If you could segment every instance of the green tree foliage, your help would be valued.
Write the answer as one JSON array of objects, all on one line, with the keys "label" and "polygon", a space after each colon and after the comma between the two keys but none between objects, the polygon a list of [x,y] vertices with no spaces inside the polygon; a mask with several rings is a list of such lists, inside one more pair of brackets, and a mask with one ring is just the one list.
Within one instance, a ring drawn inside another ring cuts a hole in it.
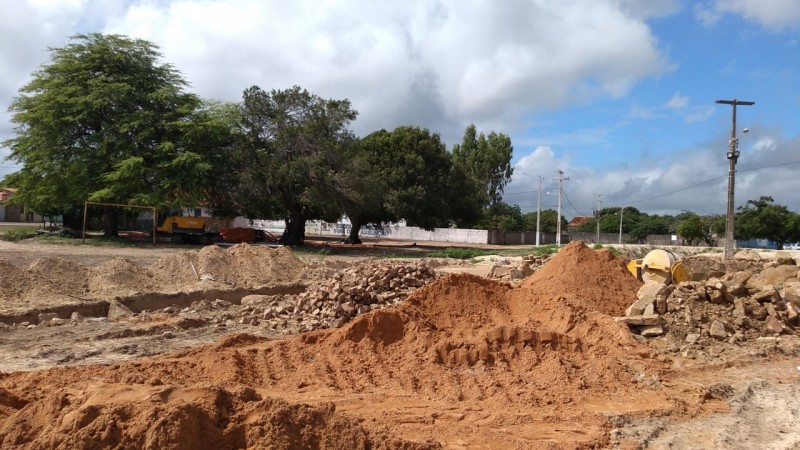
[{"label": "green tree foliage", "polygon": [[786,206],[775,204],[773,198],[769,196],[762,196],[757,200],[749,200],[744,206],[739,208],[735,218],[735,239],[766,239],[776,243],[778,249],[783,249],[783,244],[800,240],[800,216],[788,210]]},{"label": "green tree foliage", "polygon": [[362,180],[359,196],[345,210],[352,223],[351,233],[346,242],[359,243],[358,231],[365,224],[404,220],[410,225],[431,229],[435,227],[448,226],[451,222],[474,221],[479,215],[482,203],[478,200],[478,185],[458,167],[452,164],[448,153],[438,134],[416,127],[401,126],[391,131],[382,130],[374,132],[359,141],[357,163],[363,166],[356,178]]},{"label": "green tree foliage", "polygon": [[233,147],[232,162],[239,180],[233,196],[243,213],[250,218],[283,217],[287,224],[286,244],[302,245],[305,234],[305,223],[307,219],[321,218],[333,221],[338,218],[353,192],[348,175],[353,136],[348,127],[358,114],[351,108],[349,100],[325,100],[297,86],[290,89],[267,92],[256,86],[245,89],[240,109],[239,138]]},{"label": "green tree foliage", "polygon": [[501,201],[504,188],[510,181],[513,173],[513,168],[510,162],[514,151],[509,136],[492,131],[487,137],[481,132],[478,136],[474,125],[469,125],[465,131],[461,145],[454,145],[452,156],[454,163],[461,167],[485,188],[485,198],[484,203],[488,206],[497,206]]},{"label": "green tree foliage", "polygon": [[[664,234],[668,234],[674,231],[673,225],[675,218],[669,215],[651,215],[644,213],[633,207],[625,207],[622,211],[622,228],[623,232],[629,235],[631,240],[641,243],[646,241],[647,235]],[[620,226],[620,207],[609,207],[600,210],[600,231],[603,233],[618,233]],[[587,233],[596,231],[597,221],[595,217],[578,226],[578,231]]]},{"label": "green tree foliage", "polygon": [[690,246],[695,244],[698,242],[707,238],[709,229],[705,225],[702,220],[697,214],[691,213],[692,214],[685,215],[677,228],[677,234],[688,242]]},{"label": "green tree foliage", "polygon": [[[554,209],[540,210],[540,232],[545,233],[557,233],[557,224],[558,212]],[[536,232],[536,212],[522,214],[522,230],[528,232]],[[567,221],[563,216],[561,218],[562,226],[561,228],[563,234],[567,229]]]},{"label": "green tree foliage", "polygon": [[[23,167],[4,182],[19,189],[14,201],[46,215],[69,212],[87,200],[128,204],[194,204],[202,199],[211,165],[203,151],[211,147],[202,145],[205,134],[193,120],[200,101],[195,95],[183,91],[186,82],[171,65],[159,63],[160,54],[155,46],[147,41],[116,35],[89,34],[74,36],[66,47],[50,49],[51,61],[33,74],[33,80],[22,88],[10,106],[17,136],[2,143],[11,150],[9,157]],[[106,214],[106,234],[116,235],[116,215]]]},{"label": "green tree foliage", "polygon": [[[715,230],[715,224],[719,219],[720,216],[716,214],[704,216],[700,216],[690,211],[684,211],[676,216],[679,221],[675,232],[692,246],[704,241],[707,245],[716,245],[718,233]],[[725,232],[724,221],[723,222],[722,234]]]},{"label": "green tree foliage", "polygon": [[497,230],[503,232],[512,232],[523,231],[524,225],[523,217],[519,205],[510,205],[504,202],[500,202],[489,207],[484,210],[484,216],[476,226],[481,229]]}]

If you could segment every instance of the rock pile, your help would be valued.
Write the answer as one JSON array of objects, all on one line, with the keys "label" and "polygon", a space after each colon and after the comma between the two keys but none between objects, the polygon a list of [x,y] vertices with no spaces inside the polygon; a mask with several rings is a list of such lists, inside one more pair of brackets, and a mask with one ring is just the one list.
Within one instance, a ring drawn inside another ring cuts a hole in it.
[{"label": "rock pile", "polygon": [[503,260],[496,262],[490,270],[488,277],[490,278],[513,282],[521,280],[532,274],[542,267],[553,255],[528,255],[523,258],[519,264],[514,265],[508,260]]},{"label": "rock pile", "polygon": [[243,319],[266,322],[266,326],[273,330],[282,330],[287,334],[314,330],[322,328],[338,328],[354,317],[388,305],[397,304],[407,296],[411,291],[427,284],[435,279],[435,271],[423,263],[407,265],[388,261],[378,261],[348,268],[338,272],[333,277],[312,286],[294,298],[252,295],[242,299],[243,306],[252,306],[252,317]]},{"label": "rock pile", "polygon": [[[634,333],[648,338],[666,333],[690,345],[724,341],[734,344],[742,341],[776,337],[782,334],[795,334],[800,327],[798,316],[800,309],[800,274],[795,260],[779,254],[776,259],[760,263],[761,270],[737,270],[722,274],[711,265],[710,277],[704,280],[692,281],[666,286],[656,282],[647,282],[637,293],[638,300],[627,309],[625,317],[617,317],[617,321],[628,324]],[[728,262],[738,267],[742,262]]]}]

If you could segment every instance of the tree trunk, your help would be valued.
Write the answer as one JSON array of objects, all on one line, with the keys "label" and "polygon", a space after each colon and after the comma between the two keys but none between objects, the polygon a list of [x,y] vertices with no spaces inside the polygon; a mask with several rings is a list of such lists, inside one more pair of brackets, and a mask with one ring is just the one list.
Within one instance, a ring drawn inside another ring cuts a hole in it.
[{"label": "tree trunk", "polygon": [[76,208],[71,208],[62,214],[62,223],[65,228],[69,228],[73,230],[81,230],[83,225],[83,207],[74,207]]},{"label": "tree trunk", "polygon": [[351,229],[350,233],[348,237],[344,242],[346,244],[361,244],[362,242],[359,237],[360,228],[362,227],[361,221],[356,219],[351,219]]},{"label": "tree trunk", "polygon": [[103,224],[104,226],[104,236],[109,237],[117,237],[120,235],[118,234],[119,228],[118,229],[119,222],[117,212],[117,210],[112,207],[106,206],[104,208]]},{"label": "tree trunk", "polygon": [[304,242],[305,232],[305,217],[302,211],[294,211],[291,218],[287,223],[287,227],[283,244],[294,246],[302,246]]}]

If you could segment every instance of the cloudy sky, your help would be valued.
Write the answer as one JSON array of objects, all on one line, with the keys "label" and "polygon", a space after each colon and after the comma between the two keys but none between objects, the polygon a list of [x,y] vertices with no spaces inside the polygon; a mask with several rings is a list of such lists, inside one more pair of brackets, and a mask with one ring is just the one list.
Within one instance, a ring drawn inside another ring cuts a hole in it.
[{"label": "cloudy sky", "polygon": [[[47,48],[63,46],[74,33],[117,33],[150,40],[159,46],[165,59],[183,73],[194,92],[206,98],[238,101],[244,88],[284,89],[297,84],[325,98],[349,98],[360,114],[353,130],[359,135],[403,125],[418,125],[440,133],[449,146],[459,141],[465,127],[473,122],[482,132],[498,131],[512,136],[515,172],[504,198],[528,211],[535,210],[539,178],[543,179],[542,207],[556,207],[557,169],[564,171],[564,213],[568,216],[591,214],[600,193],[603,206],[632,206],[651,213],[725,213],[728,163],[726,155],[731,128],[731,106],[714,104],[717,99],[753,100],[756,105],[737,108],[737,125],[741,152],[736,180],[736,205],[766,194],[795,211],[800,211],[800,0],[415,0],[395,1],[351,0],[19,0],[5,2],[0,20],[0,141],[14,135],[7,107],[18,90],[49,57]],[[0,176],[16,169],[11,161],[0,162]]]}]

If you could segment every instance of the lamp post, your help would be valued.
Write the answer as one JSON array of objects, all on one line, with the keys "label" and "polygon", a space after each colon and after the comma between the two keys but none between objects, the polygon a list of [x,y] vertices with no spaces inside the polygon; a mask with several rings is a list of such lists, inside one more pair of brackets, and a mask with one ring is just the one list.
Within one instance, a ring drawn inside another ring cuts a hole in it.
[{"label": "lamp post", "polygon": [[727,155],[729,162],[726,225],[726,239],[724,255],[726,259],[732,258],[734,253],[734,197],[735,175],[735,166],[739,156],[738,145],[738,141],[736,137],[736,109],[738,105],[749,106],[755,103],[751,101],[742,101],[734,99],[732,100],[716,100],[715,103],[732,105],[732,118],[731,137],[729,143],[729,149]]}]

